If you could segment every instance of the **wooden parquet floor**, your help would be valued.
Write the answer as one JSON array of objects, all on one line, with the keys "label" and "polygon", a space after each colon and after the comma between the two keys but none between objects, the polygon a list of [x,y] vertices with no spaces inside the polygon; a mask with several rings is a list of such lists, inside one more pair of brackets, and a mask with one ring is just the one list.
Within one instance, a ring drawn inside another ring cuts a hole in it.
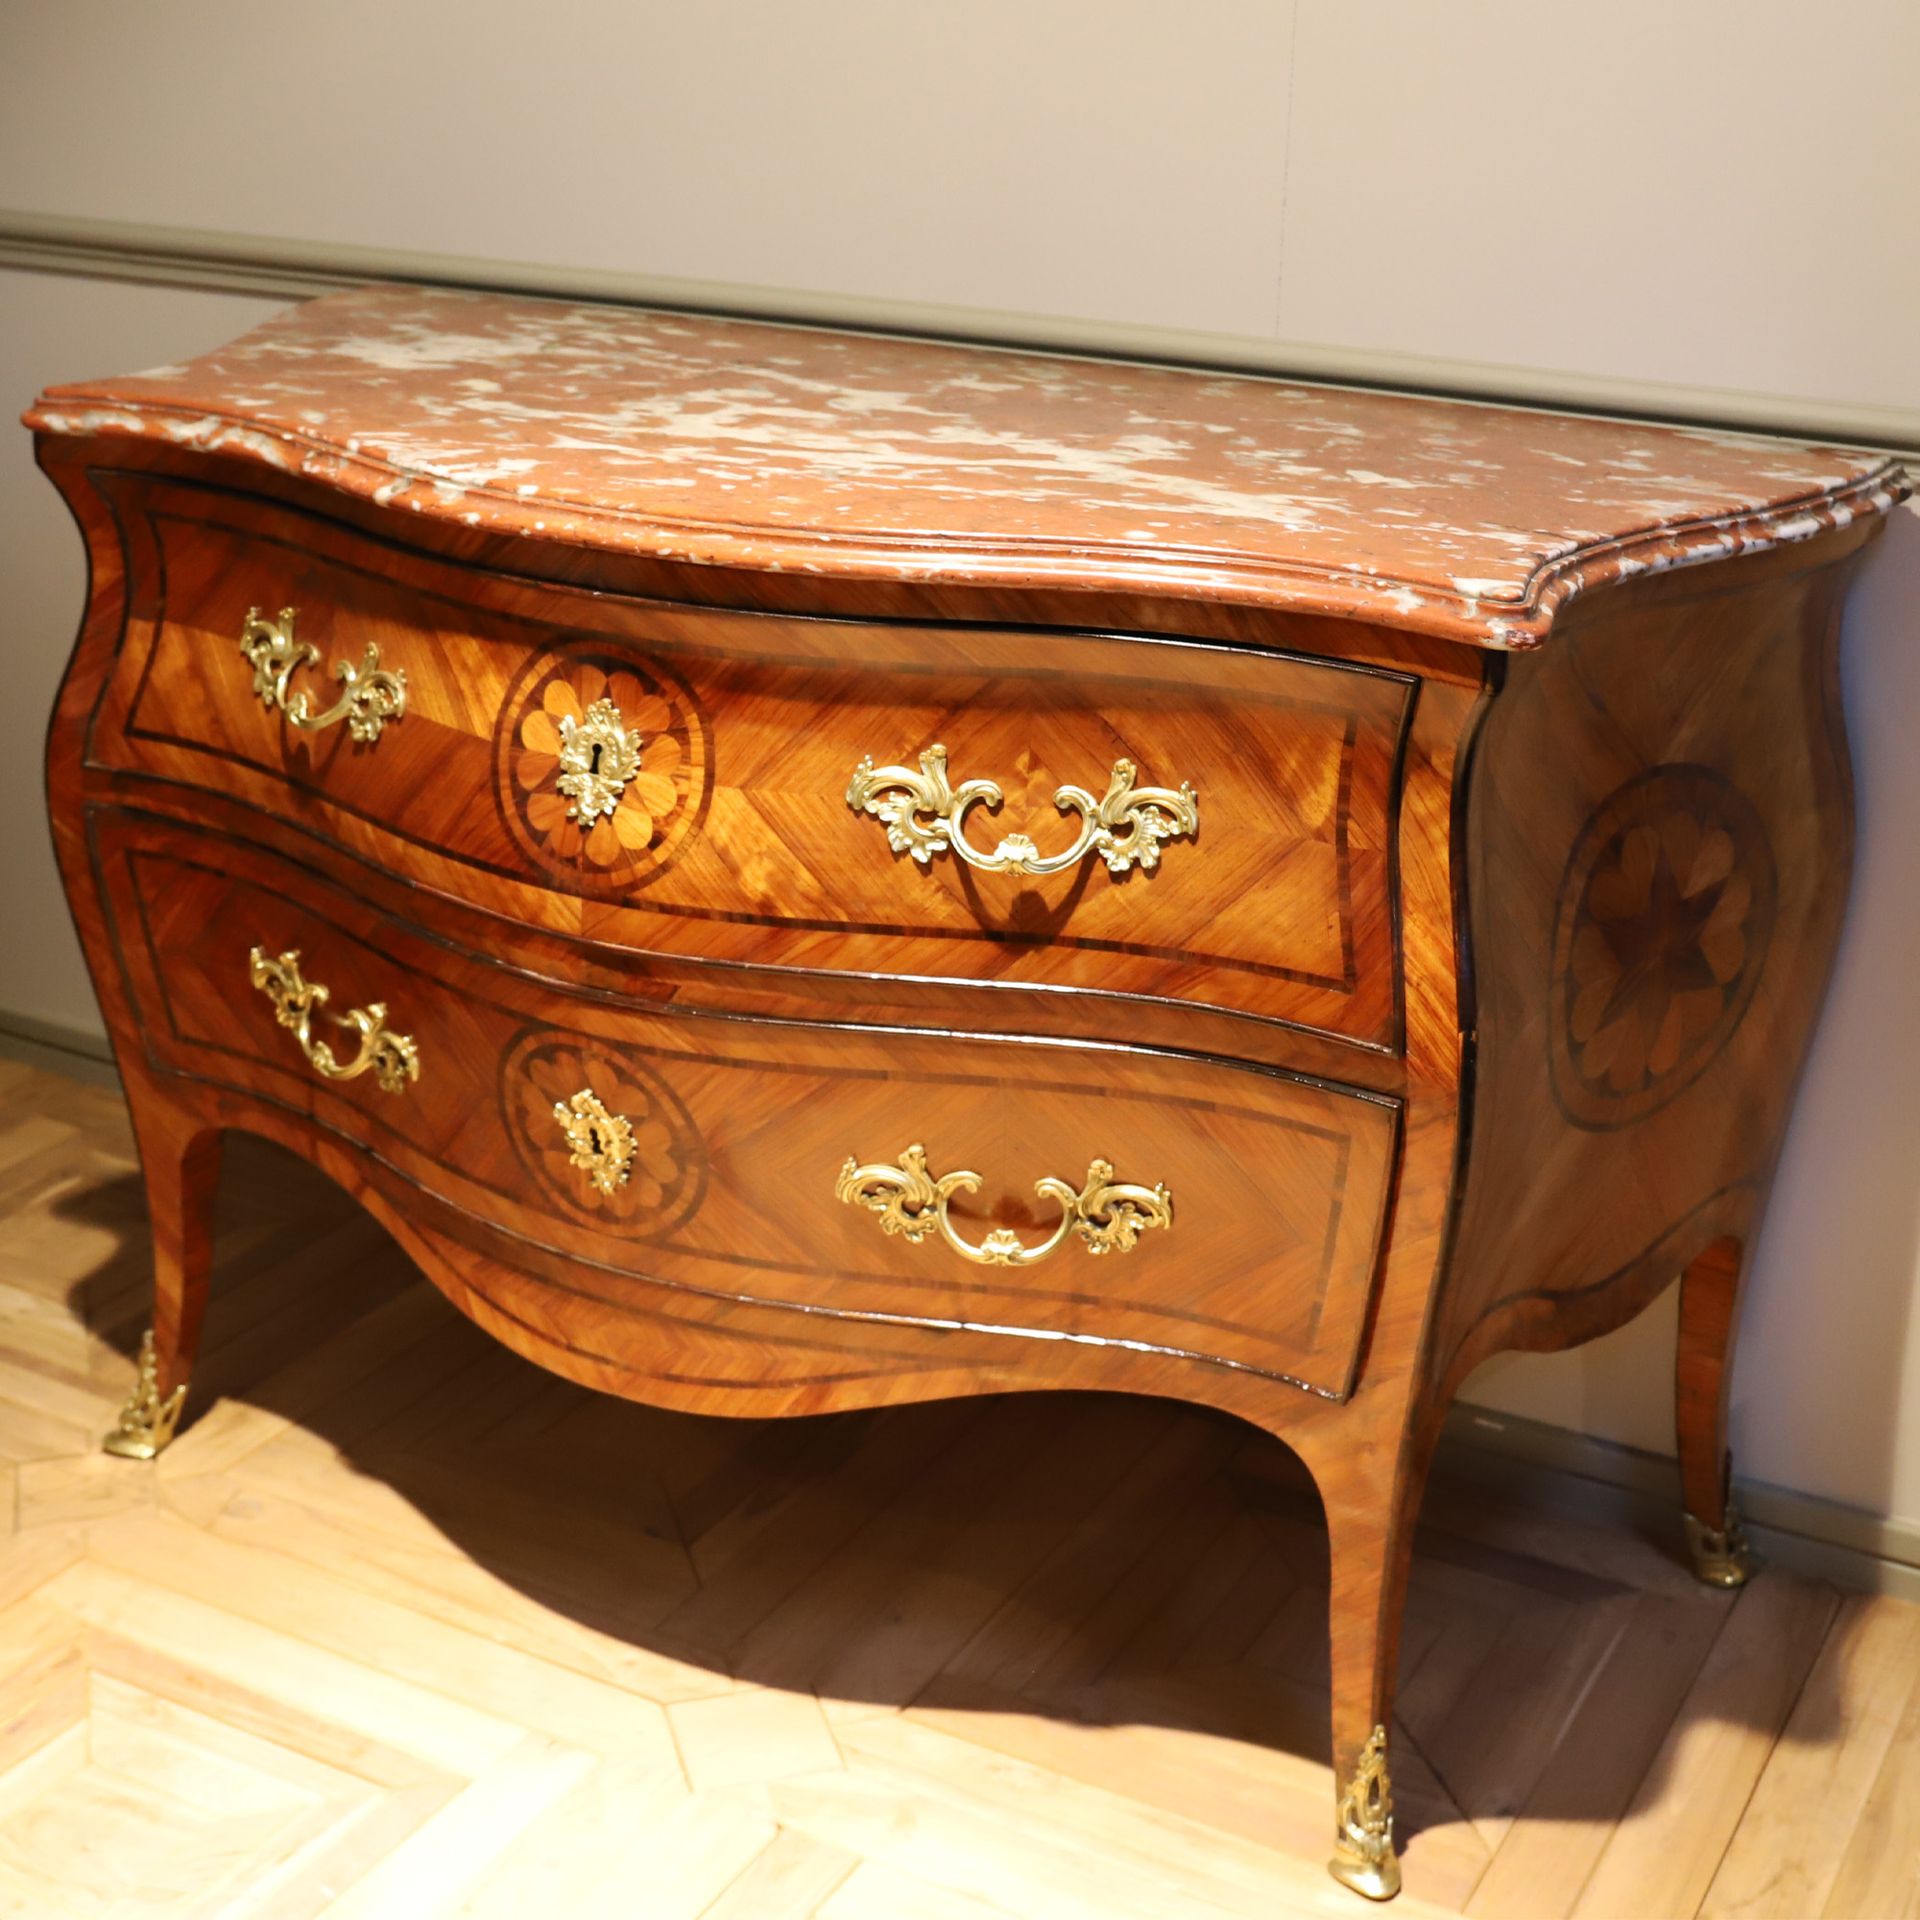
[{"label": "wooden parquet floor", "polygon": [[[143,1213],[127,1124],[114,1092],[0,1061],[0,1914],[55,1920],[128,1916],[724,1920],[1256,1920],[1365,1911],[1326,1878],[1324,1541],[1316,1502],[1278,1445],[1177,1405],[1047,1395],[761,1425],[665,1414],[596,1397],[521,1363],[460,1319],[343,1196],[295,1160],[246,1139],[229,1147],[214,1298],[190,1429],[152,1466],[98,1453],[147,1315]],[[1920,1917],[1920,1609],[1769,1574],[1735,1598],[1696,1587],[1664,1543],[1439,1487],[1413,1582],[1395,1770],[1408,1883],[1399,1917]]]}]

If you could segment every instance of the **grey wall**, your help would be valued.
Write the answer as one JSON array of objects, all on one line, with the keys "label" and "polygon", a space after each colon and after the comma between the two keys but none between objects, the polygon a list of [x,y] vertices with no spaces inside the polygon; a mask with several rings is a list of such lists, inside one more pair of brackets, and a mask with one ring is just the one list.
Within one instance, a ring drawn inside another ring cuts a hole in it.
[{"label": "grey wall", "polygon": [[115,284],[36,273],[0,271],[0,494],[0,653],[5,662],[4,698],[0,698],[0,1017],[103,1033],[52,858],[43,788],[43,740],[54,694],[75,638],[86,593],[86,568],[80,537],[63,502],[34,464],[32,438],[11,420],[45,384],[110,370],[127,371],[188,357],[282,309],[285,303],[161,287]]}]

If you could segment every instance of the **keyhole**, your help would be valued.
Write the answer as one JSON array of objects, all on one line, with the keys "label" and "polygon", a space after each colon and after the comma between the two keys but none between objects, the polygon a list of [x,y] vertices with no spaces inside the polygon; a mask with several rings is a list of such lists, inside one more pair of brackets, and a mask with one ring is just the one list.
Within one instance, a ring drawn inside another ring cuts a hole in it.
[{"label": "keyhole", "polygon": [[590,773],[597,775],[600,770],[600,763],[604,745],[597,742],[592,745],[590,750],[591,754],[589,768]]}]

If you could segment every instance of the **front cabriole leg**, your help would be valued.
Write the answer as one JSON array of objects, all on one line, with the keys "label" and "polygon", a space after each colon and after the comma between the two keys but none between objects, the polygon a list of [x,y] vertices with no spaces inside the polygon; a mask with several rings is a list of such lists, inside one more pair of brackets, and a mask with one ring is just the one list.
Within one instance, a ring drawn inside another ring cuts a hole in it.
[{"label": "front cabriole leg", "polygon": [[1401,1872],[1395,1848],[1391,1775],[1392,1698],[1409,1557],[1404,1529],[1393,1508],[1359,1506],[1342,1512],[1336,1489],[1326,1488],[1331,1554],[1332,1741],[1336,1798],[1334,1851],[1328,1864],[1334,1879],[1370,1899],[1387,1900],[1401,1889]]},{"label": "front cabriole leg", "polygon": [[1328,1869],[1340,1883],[1372,1900],[1390,1900],[1401,1888],[1401,1870],[1396,1850],[1392,1780],[1393,1706],[1401,1628],[1411,1561],[1412,1536],[1431,1451],[1422,1427],[1409,1422],[1397,1435],[1390,1429],[1310,1461],[1326,1511],[1330,1546],[1331,1708],[1335,1793],[1335,1845]]},{"label": "front cabriole leg", "polygon": [[220,1159],[222,1133],[130,1081],[128,1095],[138,1141],[153,1241],[154,1305],[152,1325],[142,1339],[136,1385],[103,1443],[108,1454],[150,1461],[172,1441],[185,1404],[188,1378],[199,1342],[212,1260],[212,1213]]}]

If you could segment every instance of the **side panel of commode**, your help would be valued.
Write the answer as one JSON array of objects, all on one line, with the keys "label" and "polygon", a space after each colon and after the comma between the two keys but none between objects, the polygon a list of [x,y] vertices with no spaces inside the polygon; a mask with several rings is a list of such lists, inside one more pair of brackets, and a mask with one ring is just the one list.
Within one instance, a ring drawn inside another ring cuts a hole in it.
[{"label": "side panel of commode", "polygon": [[1566,1347],[1629,1319],[1709,1246],[1747,1240],[1758,1220],[1837,941],[1851,860],[1852,794],[1837,683],[1838,617],[1849,565],[1870,529],[1853,528],[1814,545],[1716,568],[1696,586],[1684,574],[1573,609],[1540,653],[1515,660],[1480,736],[1467,802],[1476,1057],[1465,1184],[1432,1366],[1449,1391],[1479,1359],[1507,1347]]}]

